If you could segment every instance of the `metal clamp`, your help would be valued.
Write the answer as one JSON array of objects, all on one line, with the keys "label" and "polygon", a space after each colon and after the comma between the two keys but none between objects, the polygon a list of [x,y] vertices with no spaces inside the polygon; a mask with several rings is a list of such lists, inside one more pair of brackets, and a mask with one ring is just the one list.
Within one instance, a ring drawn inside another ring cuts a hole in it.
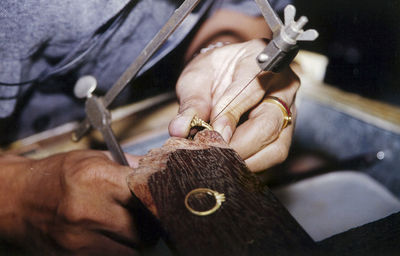
[{"label": "metal clamp", "polygon": [[284,15],[285,23],[283,24],[270,5],[267,0],[255,0],[259,6],[261,11],[273,33],[273,39],[257,57],[258,64],[262,70],[266,71],[279,72],[284,68],[289,65],[297,54],[298,50],[297,41],[314,41],[319,35],[317,31],[313,29],[311,29],[304,31],[303,28],[308,22],[308,18],[304,16],[301,16],[298,21],[295,21],[296,9],[293,5],[288,5],[284,10]]}]

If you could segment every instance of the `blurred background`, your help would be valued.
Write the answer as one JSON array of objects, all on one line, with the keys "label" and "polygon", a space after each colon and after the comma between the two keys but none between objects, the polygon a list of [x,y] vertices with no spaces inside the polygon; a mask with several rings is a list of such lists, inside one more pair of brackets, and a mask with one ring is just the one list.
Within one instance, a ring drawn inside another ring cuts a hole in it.
[{"label": "blurred background", "polygon": [[304,43],[301,48],[323,54],[329,58],[329,63],[324,82],[350,92],[355,92],[369,98],[383,101],[400,106],[400,77],[398,73],[400,69],[400,16],[400,1],[390,0],[383,1],[367,0],[293,0],[299,14],[304,14],[309,17],[310,23],[307,28],[315,28],[320,32],[320,36],[315,43]]}]

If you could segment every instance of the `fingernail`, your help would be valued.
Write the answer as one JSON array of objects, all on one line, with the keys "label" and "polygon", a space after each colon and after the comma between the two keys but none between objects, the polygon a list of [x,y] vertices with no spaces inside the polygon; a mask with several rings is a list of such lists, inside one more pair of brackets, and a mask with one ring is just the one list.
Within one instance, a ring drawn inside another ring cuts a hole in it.
[{"label": "fingernail", "polygon": [[220,133],[225,142],[229,143],[232,136],[232,130],[230,126],[225,124],[226,125],[219,123],[214,126],[214,130]]},{"label": "fingernail", "polygon": [[226,126],[226,124],[219,122],[216,124],[212,124],[213,127],[215,131],[216,131],[222,135],[222,133],[224,129]]},{"label": "fingernail", "polygon": [[222,136],[225,141],[225,142],[229,143],[231,139],[232,135],[232,130],[230,126],[226,126],[223,130],[222,132]]}]

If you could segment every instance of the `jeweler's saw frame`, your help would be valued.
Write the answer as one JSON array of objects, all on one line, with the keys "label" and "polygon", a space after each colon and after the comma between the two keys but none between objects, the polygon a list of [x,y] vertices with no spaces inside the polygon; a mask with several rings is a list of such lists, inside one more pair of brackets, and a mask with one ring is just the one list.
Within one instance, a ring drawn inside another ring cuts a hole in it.
[{"label": "jeweler's saw frame", "polygon": [[[135,60],[114,84],[104,97],[99,97],[92,95],[96,85],[96,80],[92,77],[84,77],[79,80],[75,87],[75,93],[77,97],[86,98],[85,109],[87,116],[73,134],[73,140],[78,141],[93,127],[97,129],[101,132],[108,147],[115,161],[123,165],[129,165],[123,152],[111,128],[111,118],[108,108],[115,99],[123,90],[136,76],[142,68],[198,4],[202,0],[185,0],[181,5],[173,14],[163,27],[146,46]],[[303,28],[309,20],[304,16],[300,17],[299,21],[295,21],[296,8],[292,5],[288,5],[284,11],[284,24],[280,19],[267,0],[255,0],[262,14],[273,33],[273,38],[261,53],[257,57],[257,61],[262,71],[267,71],[278,72],[291,63],[298,51],[297,41],[314,41],[318,36],[318,32],[313,29],[304,31]],[[221,114],[227,107],[237,96],[236,95],[217,116]],[[244,90],[249,84],[247,84],[240,92]]]}]

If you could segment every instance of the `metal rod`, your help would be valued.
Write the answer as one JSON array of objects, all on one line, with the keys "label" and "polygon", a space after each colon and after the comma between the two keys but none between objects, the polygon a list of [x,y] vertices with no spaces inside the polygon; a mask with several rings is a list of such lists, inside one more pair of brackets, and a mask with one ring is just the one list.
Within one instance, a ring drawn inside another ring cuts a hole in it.
[{"label": "metal rod", "polygon": [[271,6],[267,0],[255,0],[261,12],[269,26],[271,30],[274,34],[280,30],[283,25],[282,21],[281,20]]},{"label": "metal rod", "polygon": [[[193,10],[201,0],[185,0],[177,10],[176,10],[163,27],[146,46],[135,60],[114,84],[104,97],[104,107],[107,108],[128,84],[138,73],[141,69],[154,54],[163,44],[182,22]],[[78,141],[90,130],[91,126],[87,117],[79,126],[74,133],[72,138],[74,141]]]},{"label": "metal rod", "polygon": [[210,124],[214,123],[221,115],[234,101],[246,88],[250,86],[253,81],[264,71],[262,70],[260,70],[245,86],[241,88],[239,92],[233,97],[219,113],[210,121]]},{"label": "metal rod", "polygon": [[104,101],[105,107],[108,107],[119,94],[136,75],[152,56],[162,45],[176,29],[182,22],[188,14],[190,14],[200,1],[201,0],[185,0],[183,4],[177,9],[164,26],[146,46],[141,53],[131,65],[116,82],[108,92],[105,96]]}]

